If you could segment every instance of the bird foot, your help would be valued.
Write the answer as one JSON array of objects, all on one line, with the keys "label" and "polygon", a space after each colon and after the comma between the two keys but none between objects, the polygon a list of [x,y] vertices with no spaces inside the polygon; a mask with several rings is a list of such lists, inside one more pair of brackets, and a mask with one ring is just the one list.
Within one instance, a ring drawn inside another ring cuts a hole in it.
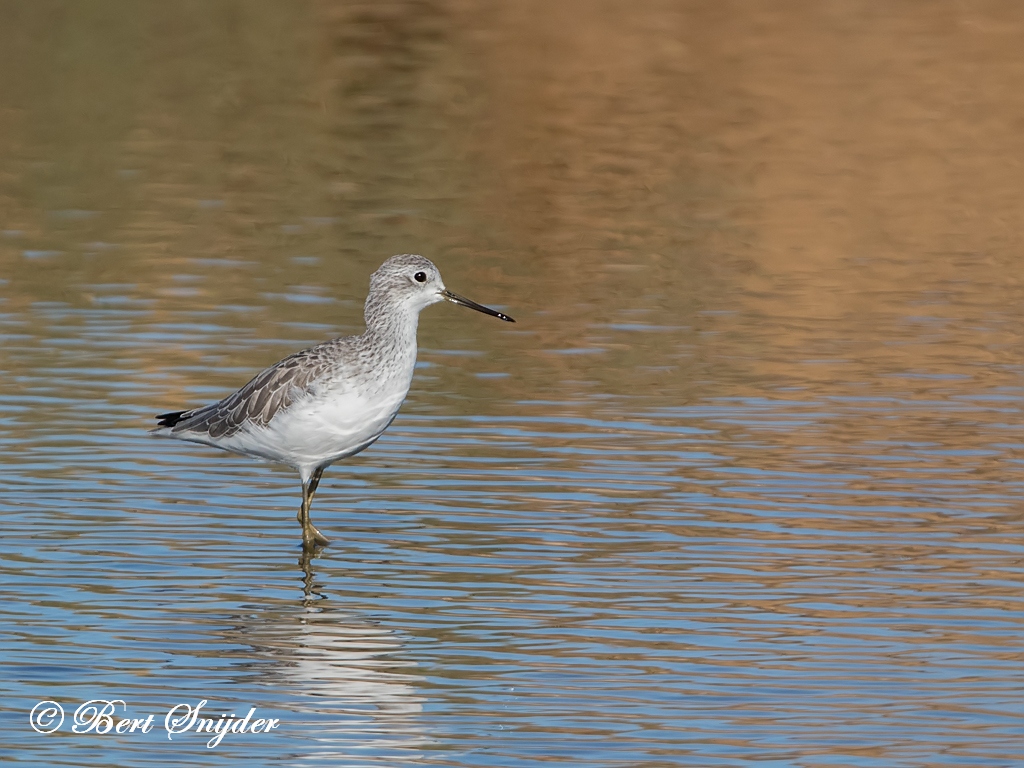
[{"label": "bird foot", "polygon": [[313,525],[309,523],[308,527],[303,527],[303,547],[307,550],[313,550],[318,547],[323,547],[331,544],[330,540]]}]

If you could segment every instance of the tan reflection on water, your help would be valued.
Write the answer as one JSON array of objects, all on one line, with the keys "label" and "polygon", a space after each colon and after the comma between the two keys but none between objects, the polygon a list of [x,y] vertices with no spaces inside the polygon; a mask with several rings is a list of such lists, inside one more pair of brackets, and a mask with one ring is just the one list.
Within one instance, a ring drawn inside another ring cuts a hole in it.
[{"label": "tan reflection on water", "polygon": [[[860,3],[710,5],[695,3],[512,4],[499,10],[467,3],[348,7],[316,2],[287,13],[267,3],[214,5],[201,19],[184,20],[175,9],[156,7],[124,19],[111,3],[36,14],[6,26],[6,70],[20,74],[6,85],[0,135],[10,160],[3,184],[4,227],[23,233],[6,241],[2,258],[11,300],[89,300],[77,284],[131,280],[133,296],[157,298],[152,318],[189,306],[252,303],[253,293],[295,282],[356,303],[345,308],[270,303],[252,331],[258,338],[286,320],[356,324],[368,271],[392,251],[421,250],[443,261],[452,284],[513,306],[548,311],[544,323],[527,323],[533,348],[577,348],[580,338],[603,342],[605,366],[583,356],[530,356],[554,381],[594,379],[620,393],[638,385],[677,397],[697,385],[674,376],[674,365],[721,364],[721,350],[674,355],[672,338],[643,338],[671,370],[639,373],[631,337],[594,338],[593,323],[633,308],[676,328],[708,326],[696,309],[729,309],[836,323],[828,337],[877,344],[909,301],[952,288],[964,302],[1006,307],[1022,299],[1017,256],[1023,223],[1016,159],[1022,154],[1021,27],[1014,3],[910,4],[884,10]],[[778,363],[762,350],[742,350],[743,379],[759,388],[762,375],[784,376],[790,355]],[[772,344],[787,353],[815,343],[804,328],[774,328]],[[932,351],[924,345],[897,353],[904,363]],[[24,259],[22,250],[64,252],[53,259]],[[1019,333],[1011,327],[1003,350],[1020,352]],[[290,261],[303,253],[321,259],[313,268]],[[227,268],[195,265],[196,259],[228,259]],[[427,347],[444,343],[427,323]],[[90,244],[114,246],[87,259]],[[194,284],[174,283],[183,272],[197,276]],[[957,321],[967,308],[944,308]]]},{"label": "tan reflection on water", "polygon": [[[748,542],[761,587],[782,597],[732,596],[731,607],[794,613],[782,635],[821,634],[852,612],[893,610],[1005,612],[1019,627],[1019,585],[1005,551],[993,568],[993,547],[1019,542],[1021,360],[1024,355],[1024,172],[1024,11],[1017,2],[667,2],[411,2],[351,4],[314,0],[302,3],[11,3],[0,6],[0,288],[5,316],[27,340],[7,350],[0,397],[15,400],[54,359],[51,346],[85,344],[86,364],[152,387],[107,395],[121,426],[142,429],[133,409],[183,407],[241,384],[249,373],[310,342],[357,329],[369,273],[392,252],[419,251],[438,261],[450,287],[518,318],[511,329],[450,307],[431,309],[421,322],[423,369],[405,413],[526,418],[560,423],[532,445],[566,476],[600,477],[570,418],[601,421],[599,451],[636,447],[626,474],[649,472],[671,490],[649,499],[708,524],[701,534],[726,543],[736,527],[773,515],[780,525]],[[715,414],[689,420],[713,433],[714,463],[678,467],[678,442],[660,458],[638,459],[645,443],[614,422],[707,407]],[[774,546],[827,577],[864,572],[873,589],[831,596],[843,606],[806,605],[804,576]],[[40,429],[87,436],[94,427],[57,406],[27,409],[10,428],[10,440],[30,443]],[[82,315],[50,313],[110,308],[132,306],[121,344],[90,347]],[[928,648],[979,642],[977,632],[948,626],[906,642]],[[880,584],[902,566],[928,572],[901,605]],[[1019,662],[1019,633],[984,636],[991,664]],[[524,465],[503,480],[502,492],[552,482],[545,466]],[[827,534],[870,534],[878,544],[832,552]],[[678,499],[697,490],[738,502],[704,511]],[[951,488],[974,504],[969,525],[944,504]],[[680,523],[643,519],[645,531],[677,535]],[[585,514],[594,504],[582,497],[554,510]],[[714,577],[721,588],[753,577],[722,572]],[[517,456],[514,448],[493,441],[487,455]],[[942,534],[946,548],[914,539],[922,532]],[[752,472],[729,486],[722,469]],[[679,577],[685,568],[668,559],[661,567]],[[787,472],[820,478],[807,488]]]}]

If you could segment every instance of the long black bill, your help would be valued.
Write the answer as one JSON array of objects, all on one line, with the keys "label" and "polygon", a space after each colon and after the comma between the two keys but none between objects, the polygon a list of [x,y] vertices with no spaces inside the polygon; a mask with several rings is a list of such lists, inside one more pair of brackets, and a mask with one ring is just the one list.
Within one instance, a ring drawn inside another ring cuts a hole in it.
[{"label": "long black bill", "polygon": [[513,318],[495,310],[479,304],[446,289],[440,292],[444,298],[456,304],[467,307],[498,318],[508,322],[516,322]]}]

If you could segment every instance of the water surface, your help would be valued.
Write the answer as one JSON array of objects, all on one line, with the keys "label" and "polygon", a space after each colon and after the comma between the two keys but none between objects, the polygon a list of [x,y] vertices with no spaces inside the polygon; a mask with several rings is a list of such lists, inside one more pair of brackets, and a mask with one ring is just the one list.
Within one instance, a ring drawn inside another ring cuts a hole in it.
[{"label": "water surface", "polygon": [[[0,9],[0,366],[0,446],[3,450],[0,555],[0,758],[13,764],[455,766],[1008,766],[1024,763],[1022,562],[1024,290],[1021,267],[1024,17],[1014,3],[724,3],[481,4],[461,1],[370,4],[227,2],[180,4],[13,2]],[[402,414],[372,449],[327,471],[313,519],[335,543],[312,561],[301,556],[294,472],[145,435],[155,413],[216,400],[292,350],[359,329],[368,275],[390,254],[413,250],[436,260],[450,288],[517,317],[514,327],[446,304],[422,314],[418,374]],[[164,713],[205,699],[210,712],[280,718],[270,734],[231,734],[212,751],[196,733],[166,738]],[[102,736],[71,733],[73,708],[95,698],[125,700],[129,717],[157,716],[153,732]],[[30,729],[29,710],[47,698],[67,708],[69,722],[48,737]]]}]

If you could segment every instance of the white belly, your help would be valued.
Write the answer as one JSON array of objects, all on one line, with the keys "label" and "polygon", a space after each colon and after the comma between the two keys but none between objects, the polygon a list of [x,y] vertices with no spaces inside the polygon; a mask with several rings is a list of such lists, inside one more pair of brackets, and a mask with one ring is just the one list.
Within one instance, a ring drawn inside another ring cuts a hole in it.
[{"label": "white belly", "polygon": [[301,471],[325,465],[359,452],[374,442],[395,417],[407,393],[407,387],[392,393],[375,392],[373,398],[369,399],[352,391],[306,397],[275,416],[266,427],[249,425],[220,443],[221,447],[293,466]]}]

